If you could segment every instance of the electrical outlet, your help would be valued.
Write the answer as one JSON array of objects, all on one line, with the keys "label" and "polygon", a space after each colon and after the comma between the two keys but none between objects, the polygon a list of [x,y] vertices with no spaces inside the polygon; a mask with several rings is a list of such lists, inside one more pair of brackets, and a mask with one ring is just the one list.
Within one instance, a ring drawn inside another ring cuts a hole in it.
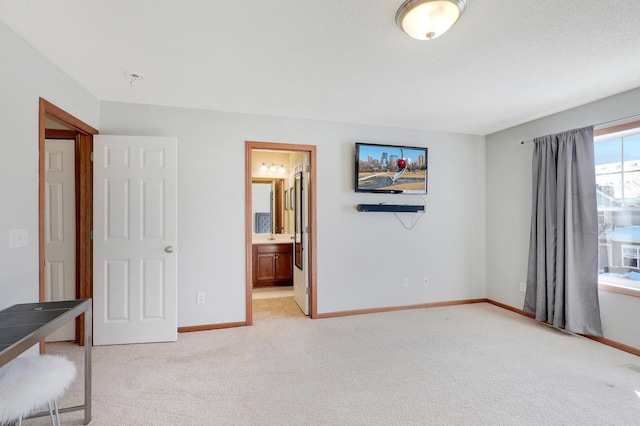
[{"label": "electrical outlet", "polygon": [[205,293],[203,292],[198,292],[197,295],[197,299],[196,303],[199,304],[204,304],[205,302]]},{"label": "electrical outlet", "polygon": [[407,288],[409,286],[409,282],[408,278],[403,278],[402,284],[404,288]]},{"label": "electrical outlet", "polygon": [[524,282],[520,282],[519,285],[520,292],[526,292],[526,283]]},{"label": "electrical outlet", "polygon": [[426,287],[430,284],[428,284],[428,279],[425,275],[425,277],[423,277],[423,283],[424,287]]}]

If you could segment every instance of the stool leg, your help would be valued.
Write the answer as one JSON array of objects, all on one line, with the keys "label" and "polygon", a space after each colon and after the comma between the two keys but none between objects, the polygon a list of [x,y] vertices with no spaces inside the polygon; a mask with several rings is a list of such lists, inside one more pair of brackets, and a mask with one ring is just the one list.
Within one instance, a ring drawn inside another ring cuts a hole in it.
[{"label": "stool leg", "polygon": [[55,426],[54,418],[53,413],[52,403],[50,400],[48,403],[50,418],[52,426]]},{"label": "stool leg", "polygon": [[60,422],[58,406],[57,400],[58,399],[54,400],[55,414],[57,422],[57,426],[60,426]]}]

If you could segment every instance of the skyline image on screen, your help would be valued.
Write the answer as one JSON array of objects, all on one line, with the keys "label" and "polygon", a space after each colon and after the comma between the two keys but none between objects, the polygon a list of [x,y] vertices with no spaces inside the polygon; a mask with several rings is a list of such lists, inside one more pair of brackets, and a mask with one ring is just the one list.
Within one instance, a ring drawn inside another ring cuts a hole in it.
[{"label": "skyline image on screen", "polygon": [[356,183],[356,192],[364,192],[400,193],[407,194],[426,194],[427,184],[427,148],[356,143],[356,166],[357,170]]}]

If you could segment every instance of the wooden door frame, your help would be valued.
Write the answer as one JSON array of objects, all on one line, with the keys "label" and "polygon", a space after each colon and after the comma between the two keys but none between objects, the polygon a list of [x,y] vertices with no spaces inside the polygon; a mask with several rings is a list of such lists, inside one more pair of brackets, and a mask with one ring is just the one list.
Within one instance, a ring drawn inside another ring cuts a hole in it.
[{"label": "wooden door frame", "polygon": [[252,315],[252,278],[253,274],[252,257],[252,155],[253,149],[309,153],[309,176],[309,240],[308,244],[309,292],[310,318],[317,318],[317,254],[316,238],[317,232],[316,209],[316,145],[302,145],[267,142],[245,141],[245,235],[246,279],[246,325],[251,325],[253,320]]},{"label": "wooden door frame", "polygon": [[[76,203],[76,299],[92,298],[92,277],[93,273],[92,258],[92,241],[91,237],[93,210],[93,169],[91,159],[93,148],[93,135],[98,134],[97,130],[44,99],[39,97],[39,135],[38,150],[39,154],[38,173],[38,202],[39,212],[38,216],[39,260],[39,301],[43,302],[45,298],[45,168],[45,141],[47,134],[52,136],[61,135],[71,136],[75,139],[76,185],[75,193]],[[84,314],[76,318],[76,339],[80,345],[84,345]],[[46,117],[63,125],[72,131],[46,131]],[[40,351],[44,351],[44,346],[41,342]]]}]

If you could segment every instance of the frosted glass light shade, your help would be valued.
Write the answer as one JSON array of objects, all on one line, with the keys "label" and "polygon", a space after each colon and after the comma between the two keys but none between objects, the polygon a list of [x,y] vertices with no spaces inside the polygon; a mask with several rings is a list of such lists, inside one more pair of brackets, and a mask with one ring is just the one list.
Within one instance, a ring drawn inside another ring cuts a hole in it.
[{"label": "frosted glass light shade", "polygon": [[421,40],[431,40],[441,35],[451,28],[458,20],[466,7],[466,0],[407,0],[400,7],[396,15],[396,22],[407,34],[416,39]]}]

